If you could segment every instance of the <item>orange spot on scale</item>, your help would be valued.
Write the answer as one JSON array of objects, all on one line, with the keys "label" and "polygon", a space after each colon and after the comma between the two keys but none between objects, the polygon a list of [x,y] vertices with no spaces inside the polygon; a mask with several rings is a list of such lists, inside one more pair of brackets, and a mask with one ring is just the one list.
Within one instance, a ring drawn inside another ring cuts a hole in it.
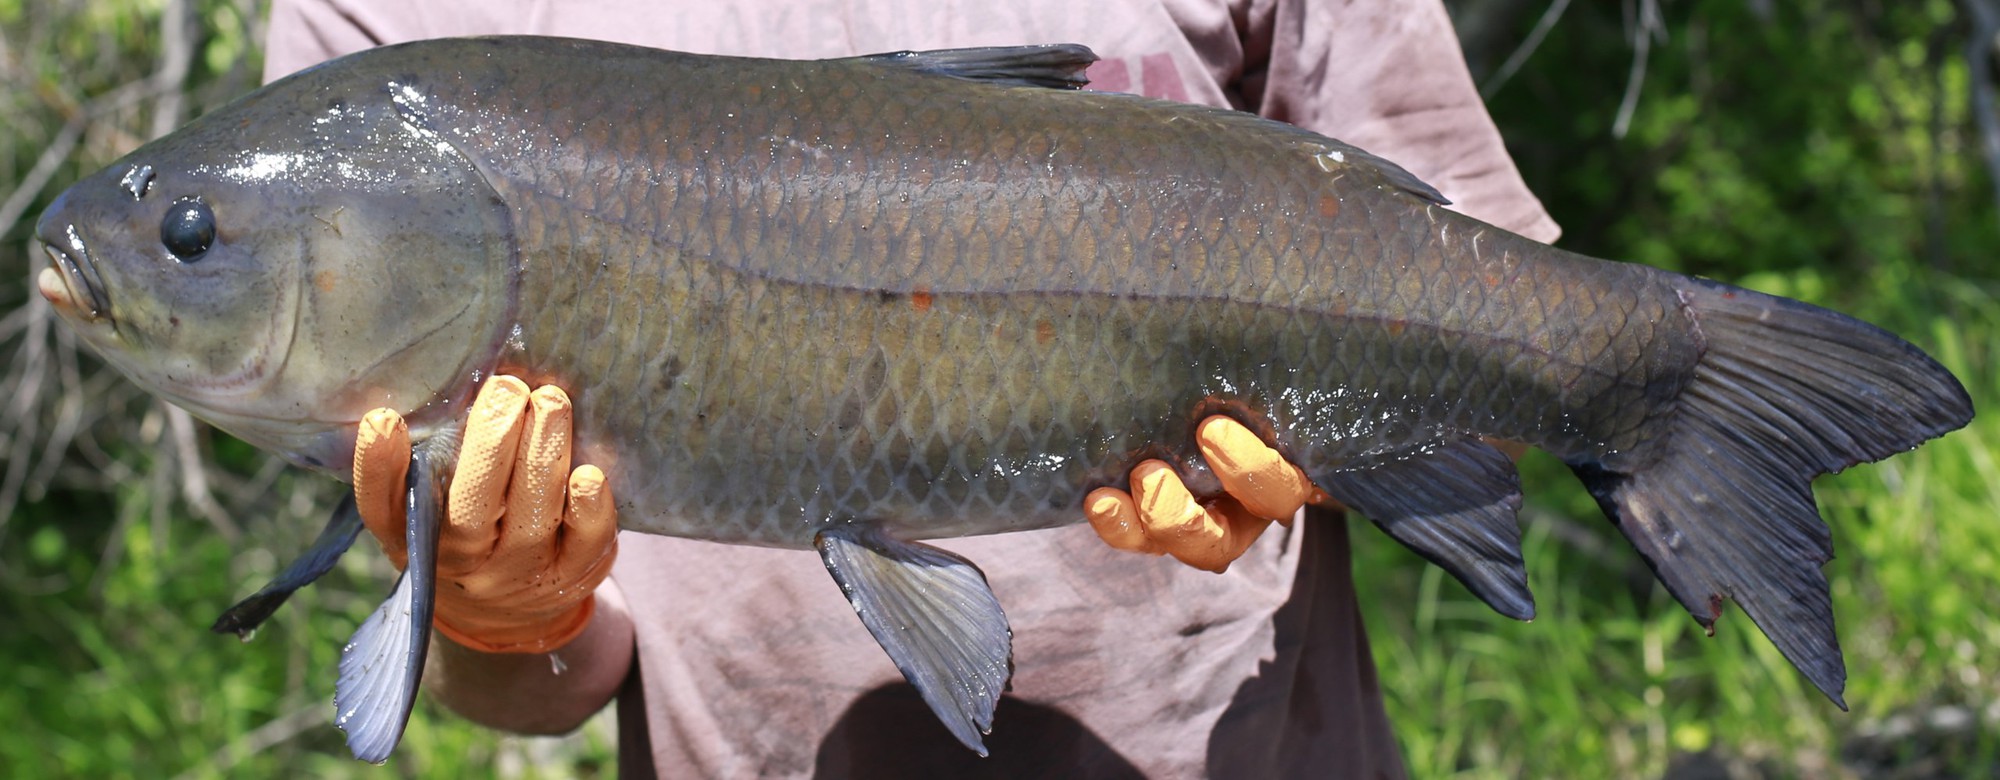
[{"label": "orange spot on scale", "polygon": [[1340,206],[1338,199],[1330,195],[1321,195],[1317,204],[1318,212],[1321,217],[1330,219],[1336,217],[1339,212]]},{"label": "orange spot on scale", "polygon": [[1407,322],[1399,320],[1392,320],[1386,323],[1387,332],[1392,336],[1397,336],[1401,335],[1407,326]]},{"label": "orange spot on scale", "polygon": [[910,296],[911,303],[914,309],[919,312],[926,312],[932,308],[934,300],[933,294],[927,289],[919,287],[915,289]]},{"label": "orange spot on scale", "polygon": [[1036,324],[1035,333],[1035,339],[1038,344],[1045,345],[1053,341],[1056,334],[1053,324],[1047,320],[1038,320]]},{"label": "orange spot on scale", "polygon": [[338,276],[335,272],[329,271],[320,271],[315,273],[312,280],[315,287],[322,293],[332,293],[337,284]]}]

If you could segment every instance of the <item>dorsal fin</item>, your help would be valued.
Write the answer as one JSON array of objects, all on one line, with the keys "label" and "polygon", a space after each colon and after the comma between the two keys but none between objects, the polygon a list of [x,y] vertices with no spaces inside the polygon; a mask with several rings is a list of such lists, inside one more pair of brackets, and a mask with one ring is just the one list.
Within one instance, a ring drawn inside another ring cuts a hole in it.
[{"label": "dorsal fin", "polygon": [[1360,148],[1336,139],[1320,138],[1317,143],[1325,148],[1318,153],[1316,161],[1322,168],[1331,172],[1345,165],[1363,165],[1373,169],[1389,184],[1439,206],[1447,206],[1452,203],[1435,188],[1397,164]]},{"label": "dorsal fin", "polygon": [[1080,44],[1052,44],[1046,45],[963,48],[922,51],[902,51],[867,55],[857,58],[875,63],[970,80],[1016,85],[1063,89],[1080,89],[1089,82],[1083,71],[1099,58],[1088,47]]}]

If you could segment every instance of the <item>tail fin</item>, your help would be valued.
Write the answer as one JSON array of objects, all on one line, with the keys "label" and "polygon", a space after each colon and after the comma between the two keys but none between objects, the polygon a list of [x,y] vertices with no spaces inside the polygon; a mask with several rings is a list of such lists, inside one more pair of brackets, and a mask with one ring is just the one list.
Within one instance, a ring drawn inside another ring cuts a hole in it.
[{"label": "tail fin", "polygon": [[1735,600],[1793,664],[1844,710],[1845,671],[1834,629],[1827,581],[1819,567],[1833,556],[1829,531],[1818,515],[1810,483],[1816,476],[1905,451],[1970,421],[1971,401],[1955,377],[1914,346],[1872,325],[1811,305],[1693,278],[1682,285],[1682,297],[1706,345],[1661,456],[1645,466],[1621,473],[1590,462],[1570,464],[1600,504],[1684,607],[1711,632],[1724,598]]}]

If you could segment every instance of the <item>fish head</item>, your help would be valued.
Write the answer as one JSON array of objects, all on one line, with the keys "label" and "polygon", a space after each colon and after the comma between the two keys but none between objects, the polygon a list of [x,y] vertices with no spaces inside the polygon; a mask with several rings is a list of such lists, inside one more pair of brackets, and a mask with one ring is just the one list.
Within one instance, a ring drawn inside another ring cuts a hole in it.
[{"label": "fish head", "polygon": [[505,205],[456,146],[395,105],[397,94],[385,81],[322,68],[266,87],[141,148],[62,193],[37,223],[36,234],[49,260],[38,276],[39,291],[82,340],[140,386],[253,444],[300,464],[338,474],[348,469],[356,422],[373,407],[393,407],[417,426],[453,417],[498,353],[513,303],[514,261]]}]

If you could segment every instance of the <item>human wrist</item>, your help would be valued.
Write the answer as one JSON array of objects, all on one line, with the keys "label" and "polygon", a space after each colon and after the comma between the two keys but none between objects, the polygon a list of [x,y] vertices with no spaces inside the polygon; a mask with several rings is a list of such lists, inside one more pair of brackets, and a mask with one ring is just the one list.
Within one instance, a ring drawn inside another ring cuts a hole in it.
[{"label": "human wrist", "polygon": [[460,629],[448,615],[439,614],[434,621],[434,628],[459,646],[482,653],[497,654],[543,653],[556,651],[571,643],[588,628],[595,613],[597,600],[594,593],[566,610],[552,616],[542,617],[513,626],[483,625],[476,633]]},{"label": "human wrist", "polygon": [[434,633],[426,687],[435,700],[467,720],[508,732],[539,735],[563,734],[575,729],[614,697],[631,670],[635,650],[634,628],[620,590],[608,580],[596,590],[595,607],[580,633],[558,651],[542,653],[513,652],[491,653],[463,645],[444,631]]}]

